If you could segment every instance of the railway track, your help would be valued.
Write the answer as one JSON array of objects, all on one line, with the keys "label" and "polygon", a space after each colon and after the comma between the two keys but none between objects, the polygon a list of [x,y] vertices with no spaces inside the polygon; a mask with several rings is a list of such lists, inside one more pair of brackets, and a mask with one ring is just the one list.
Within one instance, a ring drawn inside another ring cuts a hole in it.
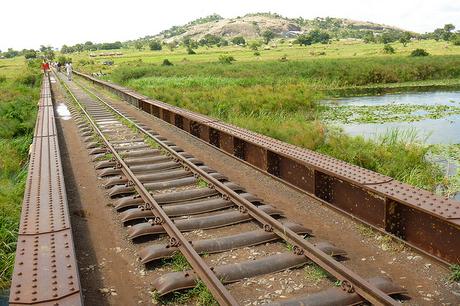
[{"label": "railway track", "polygon": [[[367,302],[377,305],[395,305],[399,303],[390,296],[404,294],[405,290],[386,277],[364,279],[339,262],[346,257],[346,252],[325,241],[310,242],[308,238],[313,234],[309,229],[285,219],[282,211],[267,203],[226,178],[160,135],[127,116],[80,84],[60,79],[76,103],[68,106],[75,117],[81,117],[77,120],[79,130],[93,160],[99,176],[104,179],[105,186],[122,223],[126,228],[130,240],[142,242],[143,247],[138,253],[141,262],[147,265],[165,258],[169,258],[180,252],[191,266],[190,270],[163,274],[154,281],[153,286],[159,296],[179,290],[196,287],[197,282],[202,281],[221,305],[238,305],[237,299],[231,295],[225,284],[238,282],[244,279],[295,268],[313,262],[329,273],[340,285],[315,294],[297,297],[289,301],[279,301],[278,304],[303,303],[310,305],[355,304]],[[210,267],[200,255],[222,253],[237,249],[249,248],[263,244],[268,246],[282,242],[290,246],[283,252],[252,260]],[[225,235],[189,241],[185,234],[189,232],[222,228]],[[254,225],[250,231],[242,225],[247,223]]]}]

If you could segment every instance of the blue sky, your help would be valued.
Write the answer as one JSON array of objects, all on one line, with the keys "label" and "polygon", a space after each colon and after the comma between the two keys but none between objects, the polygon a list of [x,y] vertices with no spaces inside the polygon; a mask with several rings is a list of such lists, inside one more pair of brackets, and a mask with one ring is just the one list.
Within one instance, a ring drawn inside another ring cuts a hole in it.
[{"label": "blue sky", "polygon": [[181,1],[175,0],[163,1],[133,0],[129,1],[107,0],[48,0],[36,1],[15,0],[13,1],[4,1],[0,6],[2,13],[0,20],[0,51],[12,46],[16,49],[29,48],[37,48],[42,44],[60,47],[64,44],[73,44],[89,40],[96,42],[134,39],[145,35],[154,34],[173,25],[180,25],[196,18],[216,13],[226,17],[233,17],[252,12],[275,12],[288,17],[302,17],[307,18],[332,16],[382,23],[422,33],[442,26],[446,23],[452,23],[460,30],[460,0],[433,0],[429,1],[399,0],[369,0],[365,1],[353,0],[341,1],[337,0],[305,1],[293,0],[289,1],[271,0],[195,0]]}]

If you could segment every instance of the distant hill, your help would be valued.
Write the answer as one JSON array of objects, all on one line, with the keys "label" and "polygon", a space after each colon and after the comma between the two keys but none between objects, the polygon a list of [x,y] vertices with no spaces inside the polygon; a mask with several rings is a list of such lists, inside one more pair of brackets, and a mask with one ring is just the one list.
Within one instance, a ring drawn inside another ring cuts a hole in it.
[{"label": "distant hill", "polygon": [[166,42],[179,41],[187,37],[198,41],[208,34],[214,35],[226,38],[231,38],[237,36],[242,36],[247,39],[256,39],[261,38],[262,33],[267,30],[271,30],[277,37],[294,37],[300,34],[316,29],[328,32],[334,38],[362,38],[370,32],[376,35],[386,32],[404,32],[404,30],[391,26],[371,22],[359,21],[341,18],[333,18],[329,17],[323,18],[306,19],[300,18],[287,18],[277,14],[269,13],[255,13],[239,17],[226,19],[216,14],[197,19],[181,26],[174,26],[169,29],[163,31],[156,35],[144,37],[143,39],[159,39]]}]

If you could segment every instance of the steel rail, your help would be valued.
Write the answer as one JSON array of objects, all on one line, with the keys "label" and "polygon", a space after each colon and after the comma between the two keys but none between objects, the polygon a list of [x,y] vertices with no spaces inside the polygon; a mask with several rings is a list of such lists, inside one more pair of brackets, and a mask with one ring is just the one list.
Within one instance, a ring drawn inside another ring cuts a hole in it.
[{"label": "steel rail", "polygon": [[235,192],[213,177],[189,161],[173,150],[160,139],[139,125],[106,102],[96,94],[79,83],[76,83],[82,88],[96,98],[107,107],[118,115],[132,124],[140,131],[147,136],[153,139],[178,162],[191,171],[200,176],[219,192],[239,206],[241,211],[248,212],[251,216],[262,224],[266,230],[272,230],[281,238],[295,245],[295,251],[306,256],[322,268],[341,281],[344,289],[350,293],[356,292],[365,299],[375,305],[399,305],[399,303],[382,291],[357,274],[341,264],[287,227],[269,215],[260,210],[252,203],[241,197]]},{"label": "steel rail", "polygon": [[146,202],[146,206],[151,209],[154,216],[159,217],[157,222],[163,226],[170,237],[170,245],[178,248],[207,287],[220,305],[238,305],[238,303],[221,282],[210,268],[203,260],[190,244],[189,242],[176,227],[173,222],[162,209],[161,207],[123,160],[100,130],[97,125],[65,83],[62,83],[70,94],[73,99],[85,115],[93,128],[102,139],[117,161],[118,165],[126,176],[134,186],[142,199]]}]

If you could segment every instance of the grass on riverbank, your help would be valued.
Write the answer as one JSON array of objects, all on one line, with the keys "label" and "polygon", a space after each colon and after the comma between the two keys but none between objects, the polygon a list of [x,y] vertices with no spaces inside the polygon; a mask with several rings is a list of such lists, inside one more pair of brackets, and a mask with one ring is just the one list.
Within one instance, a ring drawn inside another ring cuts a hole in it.
[{"label": "grass on riverbank", "polygon": [[41,81],[41,77],[38,73],[38,67],[32,63],[27,67],[24,63],[24,59],[15,59],[13,60],[1,60],[0,79],[4,79],[0,84],[0,288],[8,287],[10,280],[14,259],[21,206],[27,171],[28,151],[32,138],[36,113],[36,104],[39,98],[39,88]]}]

